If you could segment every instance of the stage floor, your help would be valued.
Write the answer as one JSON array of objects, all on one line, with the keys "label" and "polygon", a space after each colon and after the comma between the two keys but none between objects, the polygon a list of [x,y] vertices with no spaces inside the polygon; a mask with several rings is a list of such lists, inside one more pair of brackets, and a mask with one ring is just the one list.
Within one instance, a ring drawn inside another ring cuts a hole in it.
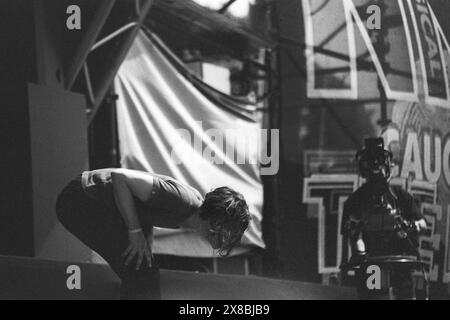
[{"label": "stage floor", "polygon": [[[161,283],[162,299],[169,300],[276,300],[356,299],[354,289],[348,288],[323,286],[315,284],[277,280],[251,276],[247,277],[241,276],[219,275],[161,270]],[[69,276],[66,272],[68,266],[75,263],[49,261],[26,258],[6,257],[0,256],[0,299],[119,299],[119,293],[120,281],[108,266],[92,264],[76,264],[82,270],[81,290],[67,290],[66,281]]]}]

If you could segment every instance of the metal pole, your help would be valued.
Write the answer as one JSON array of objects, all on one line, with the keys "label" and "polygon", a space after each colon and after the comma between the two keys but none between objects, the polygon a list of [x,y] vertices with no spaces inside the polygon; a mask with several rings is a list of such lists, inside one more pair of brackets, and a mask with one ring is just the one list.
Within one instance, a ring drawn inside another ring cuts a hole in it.
[{"label": "metal pole", "polygon": [[88,123],[91,124],[100,106],[114,79],[121,64],[125,58],[127,54],[129,49],[132,45],[150,9],[154,2],[154,0],[148,0],[142,7],[140,11],[140,15],[135,23],[135,25],[128,36],[120,45],[118,49],[119,54],[117,55],[112,67],[108,71],[104,76],[101,81],[99,88],[94,92],[95,100],[91,113],[89,116]]},{"label": "metal pole", "polygon": [[67,70],[65,74],[65,89],[71,89],[74,84],[77,77],[86,60],[92,46],[95,42],[101,30],[107,19],[107,18],[115,3],[115,0],[104,0],[99,6],[90,24],[88,29],[72,59]]},{"label": "metal pole", "polygon": [[136,22],[132,22],[120,28],[108,36],[95,43],[91,49],[90,52],[94,51],[103,45],[112,40],[119,35],[123,33],[127,30],[134,26],[136,26]]},{"label": "metal pole", "polygon": [[[281,271],[279,267],[280,263],[279,234],[280,203],[279,194],[279,181],[278,174],[263,177],[264,189],[264,197],[263,236],[266,246],[265,254],[263,258],[263,271],[265,275],[279,277]],[[269,66],[267,71],[268,79],[267,84],[269,92],[267,123],[268,129],[281,129],[280,112],[280,105],[279,84],[279,73],[272,70],[278,70],[279,48],[266,50],[266,66]],[[268,7],[269,12],[268,15],[268,28],[275,37],[278,37],[278,29],[276,8],[276,4],[272,2]],[[280,148],[280,167],[282,167],[282,148]],[[267,150],[271,150],[270,147],[271,142],[269,137],[268,142]]]}]

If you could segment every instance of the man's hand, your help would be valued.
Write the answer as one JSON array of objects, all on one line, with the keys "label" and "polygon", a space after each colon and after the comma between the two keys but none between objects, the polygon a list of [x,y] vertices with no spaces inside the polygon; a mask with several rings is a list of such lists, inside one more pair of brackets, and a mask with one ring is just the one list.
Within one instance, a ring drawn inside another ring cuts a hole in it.
[{"label": "man's hand", "polygon": [[152,264],[152,258],[151,247],[148,242],[143,232],[142,231],[137,233],[129,233],[129,245],[122,255],[123,258],[126,258],[125,265],[128,266],[137,255],[136,270],[139,270],[141,266],[144,259],[146,259],[150,268]]},{"label": "man's hand", "polygon": [[422,220],[414,221],[414,224],[417,232],[420,232],[426,229],[427,228],[427,224],[425,220],[424,219],[420,219]]},{"label": "man's hand", "polygon": [[365,243],[364,242],[362,239],[358,239],[355,244],[355,248],[358,253],[365,253],[366,251]]}]

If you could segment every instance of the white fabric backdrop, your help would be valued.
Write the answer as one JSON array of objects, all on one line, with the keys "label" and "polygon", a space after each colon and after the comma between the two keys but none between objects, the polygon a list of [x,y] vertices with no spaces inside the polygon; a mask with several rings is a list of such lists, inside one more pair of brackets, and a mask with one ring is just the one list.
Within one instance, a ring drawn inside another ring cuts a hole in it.
[{"label": "white fabric backdrop", "polygon": [[[256,161],[259,155],[258,138],[246,144],[245,139],[258,131],[259,124],[241,119],[217,106],[205,97],[183,76],[179,74],[166,58],[143,32],[140,32],[119,71],[114,85],[119,96],[117,107],[120,151],[122,167],[143,170],[171,176],[196,188],[203,194],[217,187],[228,186],[242,193],[248,202],[253,219],[251,224],[243,239],[242,246],[234,251],[234,255],[241,253],[252,246],[264,247],[261,231],[263,190]],[[194,233],[181,230],[168,230],[158,229],[155,233],[155,253],[197,257],[211,257],[215,254],[209,245]],[[227,129],[226,143],[207,134],[207,129]],[[224,164],[216,164],[202,156],[202,150],[214,150]],[[223,151],[225,144],[241,157],[245,158],[245,164],[236,165],[236,159],[230,159],[231,153]],[[180,138],[179,129],[187,130],[192,137],[191,141]],[[176,161],[172,154],[178,155],[184,162]],[[235,138],[239,145],[230,143]],[[200,149],[193,146],[204,146]]]}]

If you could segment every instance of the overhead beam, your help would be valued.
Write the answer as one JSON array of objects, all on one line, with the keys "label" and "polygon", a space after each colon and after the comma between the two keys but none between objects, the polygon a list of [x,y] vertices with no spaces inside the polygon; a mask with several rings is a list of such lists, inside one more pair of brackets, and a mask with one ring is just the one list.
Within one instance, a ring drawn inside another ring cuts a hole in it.
[{"label": "overhead beam", "polygon": [[[249,45],[255,48],[268,47],[272,47],[276,44],[265,35],[261,34],[250,27],[247,24],[219,13],[218,11],[212,11],[191,1],[157,1],[155,4],[155,14],[150,15],[148,23],[149,27],[153,21],[158,25],[164,24],[167,16],[181,20],[180,24],[183,29],[179,32],[188,33],[191,35],[197,33],[202,38],[206,33],[214,39],[217,33],[234,34],[242,36],[249,40]],[[156,9],[163,12],[158,17]]]},{"label": "overhead beam", "polygon": [[77,77],[83,66],[92,47],[96,41],[116,1],[117,0],[102,0],[96,11],[94,16],[91,21],[91,22],[74,55],[69,64],[65,73],[65,89],[70,90],[74,84]]},{"label": "overhead beam", "polygon": [[106,95],[109,89],[113,82],[119,68],[125,58],[137,35],[139,31],[142,26],[144,21],[152,6],[155,1],[153,0],[147,0],[142,6],[138,17],[135,26],[128,31],[129,33],[125,39],[119,46],[117,50],[118,52],[112,65],[104,75],[100,82],[99,87],[95,90],[94,95],[95,99],[91,109],[88,120],[90,124],[94,118],[100,107],[102,102]]}]

